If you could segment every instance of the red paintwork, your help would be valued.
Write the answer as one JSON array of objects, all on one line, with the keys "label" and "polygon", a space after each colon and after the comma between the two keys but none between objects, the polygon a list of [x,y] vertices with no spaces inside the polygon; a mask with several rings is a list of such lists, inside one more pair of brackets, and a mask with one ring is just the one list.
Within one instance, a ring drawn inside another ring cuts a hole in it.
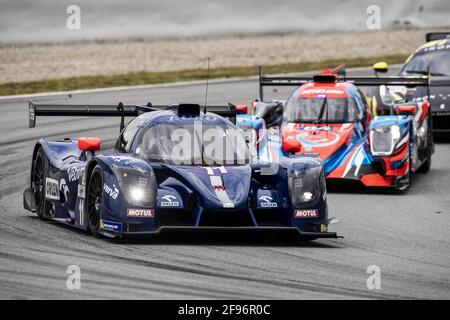
[{"label": "red paintwork", "polygon": [[248,110],[248,105],[236,105],[236,110],[238,114],[247,114]]},{"label": "red paintwork", "polygon": [[101,141],[99,138],[95,137],[85,137],[83,138],[79,138],[78,141],[78,148],[83,151],[96,151],[100,149],[101,145]]},{"label": "red paintwork", "polygon": [[417,106],[415,105],[401,105],[400,107],[399,105],[397,110],[399,114],[403,114],[404,113],[409,114],[414,116],[417,112]]},{"label": "red paintwork", "polygon": [[325,94],[329,98],[347,98],[348,94],[346,89],[348,88],[349,84],[345,83],[307,83],[302,86],[302,90],[299,92],[298,97],[305,98],[316,98],[318,94]]},{"label": "red paintwork", "polygon": [[[282,126],[282,136],[283,140],[294,139],[299,140],[302,145],[302,149],[299,153],[318,153],[321,159],[325,160],[344,144],[348,144],[352,136],[354,124],[348,124],[345,125],[341,124],[298,124],[290,123]],[[329,130],[321,130],[321,128],[327,128],[328,126]]]},{"label": "red paintwork", "polygon": [[424,100],[421,107],[422,109],[422,113],[420,118],[418,122],[419,124],[420,126],[424,120],[430,113],[430,105],[428,101],[426,100]]},{"label": "red paintwork", "polygon": [[380,187],[389,187],[393,185],[393,177],[385,177],[377,173],[373,173],[375,174],[369,174],[361,176],[360,180],[365,186]]},{"label": "red paintwork", "polygon": [[284,152],[291,153],[299,153],[301,150],[301,144],[298,140],[294,139],[290,139],[286,140],[284,139],[282,142],[282,148]]}]

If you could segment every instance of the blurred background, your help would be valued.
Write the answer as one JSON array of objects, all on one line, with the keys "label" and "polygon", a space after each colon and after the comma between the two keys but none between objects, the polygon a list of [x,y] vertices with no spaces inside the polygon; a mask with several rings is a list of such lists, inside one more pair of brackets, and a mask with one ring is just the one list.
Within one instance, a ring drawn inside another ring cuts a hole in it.
[{"label": "blurred background", "polygon": [[[2,43],[71,41],[87,40],[200,36],[306,31],[366,31],[367,8],[372,5],[378,5],[381,11],[381,27],[386,28],[407,26],[423,28],[428,27],[444,27],[449,26],[450,0],[331,0],[323,1],[301,0],[137,0],[130,1],[110,0],[104,1],[72,0],[0,0],[0,39]],[[81,30],[71,31],[66,28],[66,8],[73,3],[81,8]]]},{"label": "blurred background", "polygon": [[[426,31],[448,31],[450,23],[450,0],[334,0],[322,1],[300,0],[136,0],[129,1],[107,0],[0,0],[0,95],[21,93],[162,82],[199,79],[198,75],[175,74],[169,79],[161,73],[205,69],[206,57],[210,56],[212,69],[224,68],[221,73],[213,73],[213,77],[229,77],[255,74],[257,64],[278,66],[273,72],[305,71],[309,68],[305,64],[323,62],[312,69],[350,59],[355,67],[381,59],[395,63],[403,62],[408,55],[424,42]],[[43,80],[67,79],[71,77],[76,80],[43,84]],[[79,9],[79,14],[73,11],[73,4]],[[110,77],[96,79],[79,77]],[[138,80],[136,72],[143,76]],[[26,85],[18,84],[32,81]]]}]

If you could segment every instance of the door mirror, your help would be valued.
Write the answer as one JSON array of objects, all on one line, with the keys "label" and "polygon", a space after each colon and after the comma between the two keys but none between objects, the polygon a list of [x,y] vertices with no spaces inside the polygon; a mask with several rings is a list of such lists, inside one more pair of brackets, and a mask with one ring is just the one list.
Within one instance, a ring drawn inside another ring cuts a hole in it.
[{"label": "door mirror", "polygon": [[248,105],[236,105],[236,113],[239,114],[247,114],[248,112]]},{"label": "door mirror", "polygon": [[401,105],[397,106],[397,111],[398,115],[412,116],[416,116],[415,115],[417,111],[417,107],[414,105]]},{"label": "door mirror", "polygon": [[378,62],[373,65],[373,69],[375,72],[376,73],[384,73],[388,72],[388,64],[385,62]]},{"label": "door mirror", "polygon": [[78,148],[82,151],[95,151],[100,150],[101,145],[101,141],[99,138],[95,137],[84,137],[78,139]]}]

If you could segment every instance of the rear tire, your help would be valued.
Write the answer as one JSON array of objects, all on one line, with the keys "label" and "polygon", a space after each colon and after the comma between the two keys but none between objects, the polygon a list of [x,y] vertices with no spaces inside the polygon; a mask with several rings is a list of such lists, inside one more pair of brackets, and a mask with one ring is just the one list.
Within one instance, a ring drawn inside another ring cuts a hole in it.
[{"label": "rear tire", "polygon": [[41,148],[39,148],[34,162],[33,173],[31,184],[32,189],[34,196],[37,216],[44,221],[45,199],[45,167],[44,156]]},{"label": "rear tire", "polygon": [[87,190],[87,200],[86,207],[87,205],[88,225],[89,229],[92,234],[96,237],[100,237],[99,229],[100,227],[100,214],[102,206],[103,189],[102,174],[101,167],[97,165],[94,169],[90,177]]}]

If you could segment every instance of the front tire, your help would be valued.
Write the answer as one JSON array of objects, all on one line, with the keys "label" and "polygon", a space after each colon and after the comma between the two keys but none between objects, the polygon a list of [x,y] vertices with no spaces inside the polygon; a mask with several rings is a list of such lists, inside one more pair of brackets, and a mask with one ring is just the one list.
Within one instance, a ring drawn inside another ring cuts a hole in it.
[{"label": "front tire", "polygon": [[411,184],[411,172],[409,169],[407,175],[404,176],[397,180],[396,185],[396,190],[401,193],[405,192],[410,188]]},{"label": "front tire", "polygon": [[419,173],[425,173],[429,172],[429,171],[431,167],[431,155],[419,168],[417,171]]},{"label": "front tire", "polygon": [[43,220],[44,219],[45,201],[45,167],[44,156],[41,148],[39,148],[35,159],[33,172],[32,183],[32,188],[34,196],[36,209],[36,213],[39,218]]},{"label": "front tire", "polygon": [[88,226],[91,233],[96,237],[100,237],[100,232],[99,234],[101,211],[102,205],[103,189],[102,174],[101,167],[97,165],[94,169],[90,177],[88,185],[87,196],[87,202]]}]

